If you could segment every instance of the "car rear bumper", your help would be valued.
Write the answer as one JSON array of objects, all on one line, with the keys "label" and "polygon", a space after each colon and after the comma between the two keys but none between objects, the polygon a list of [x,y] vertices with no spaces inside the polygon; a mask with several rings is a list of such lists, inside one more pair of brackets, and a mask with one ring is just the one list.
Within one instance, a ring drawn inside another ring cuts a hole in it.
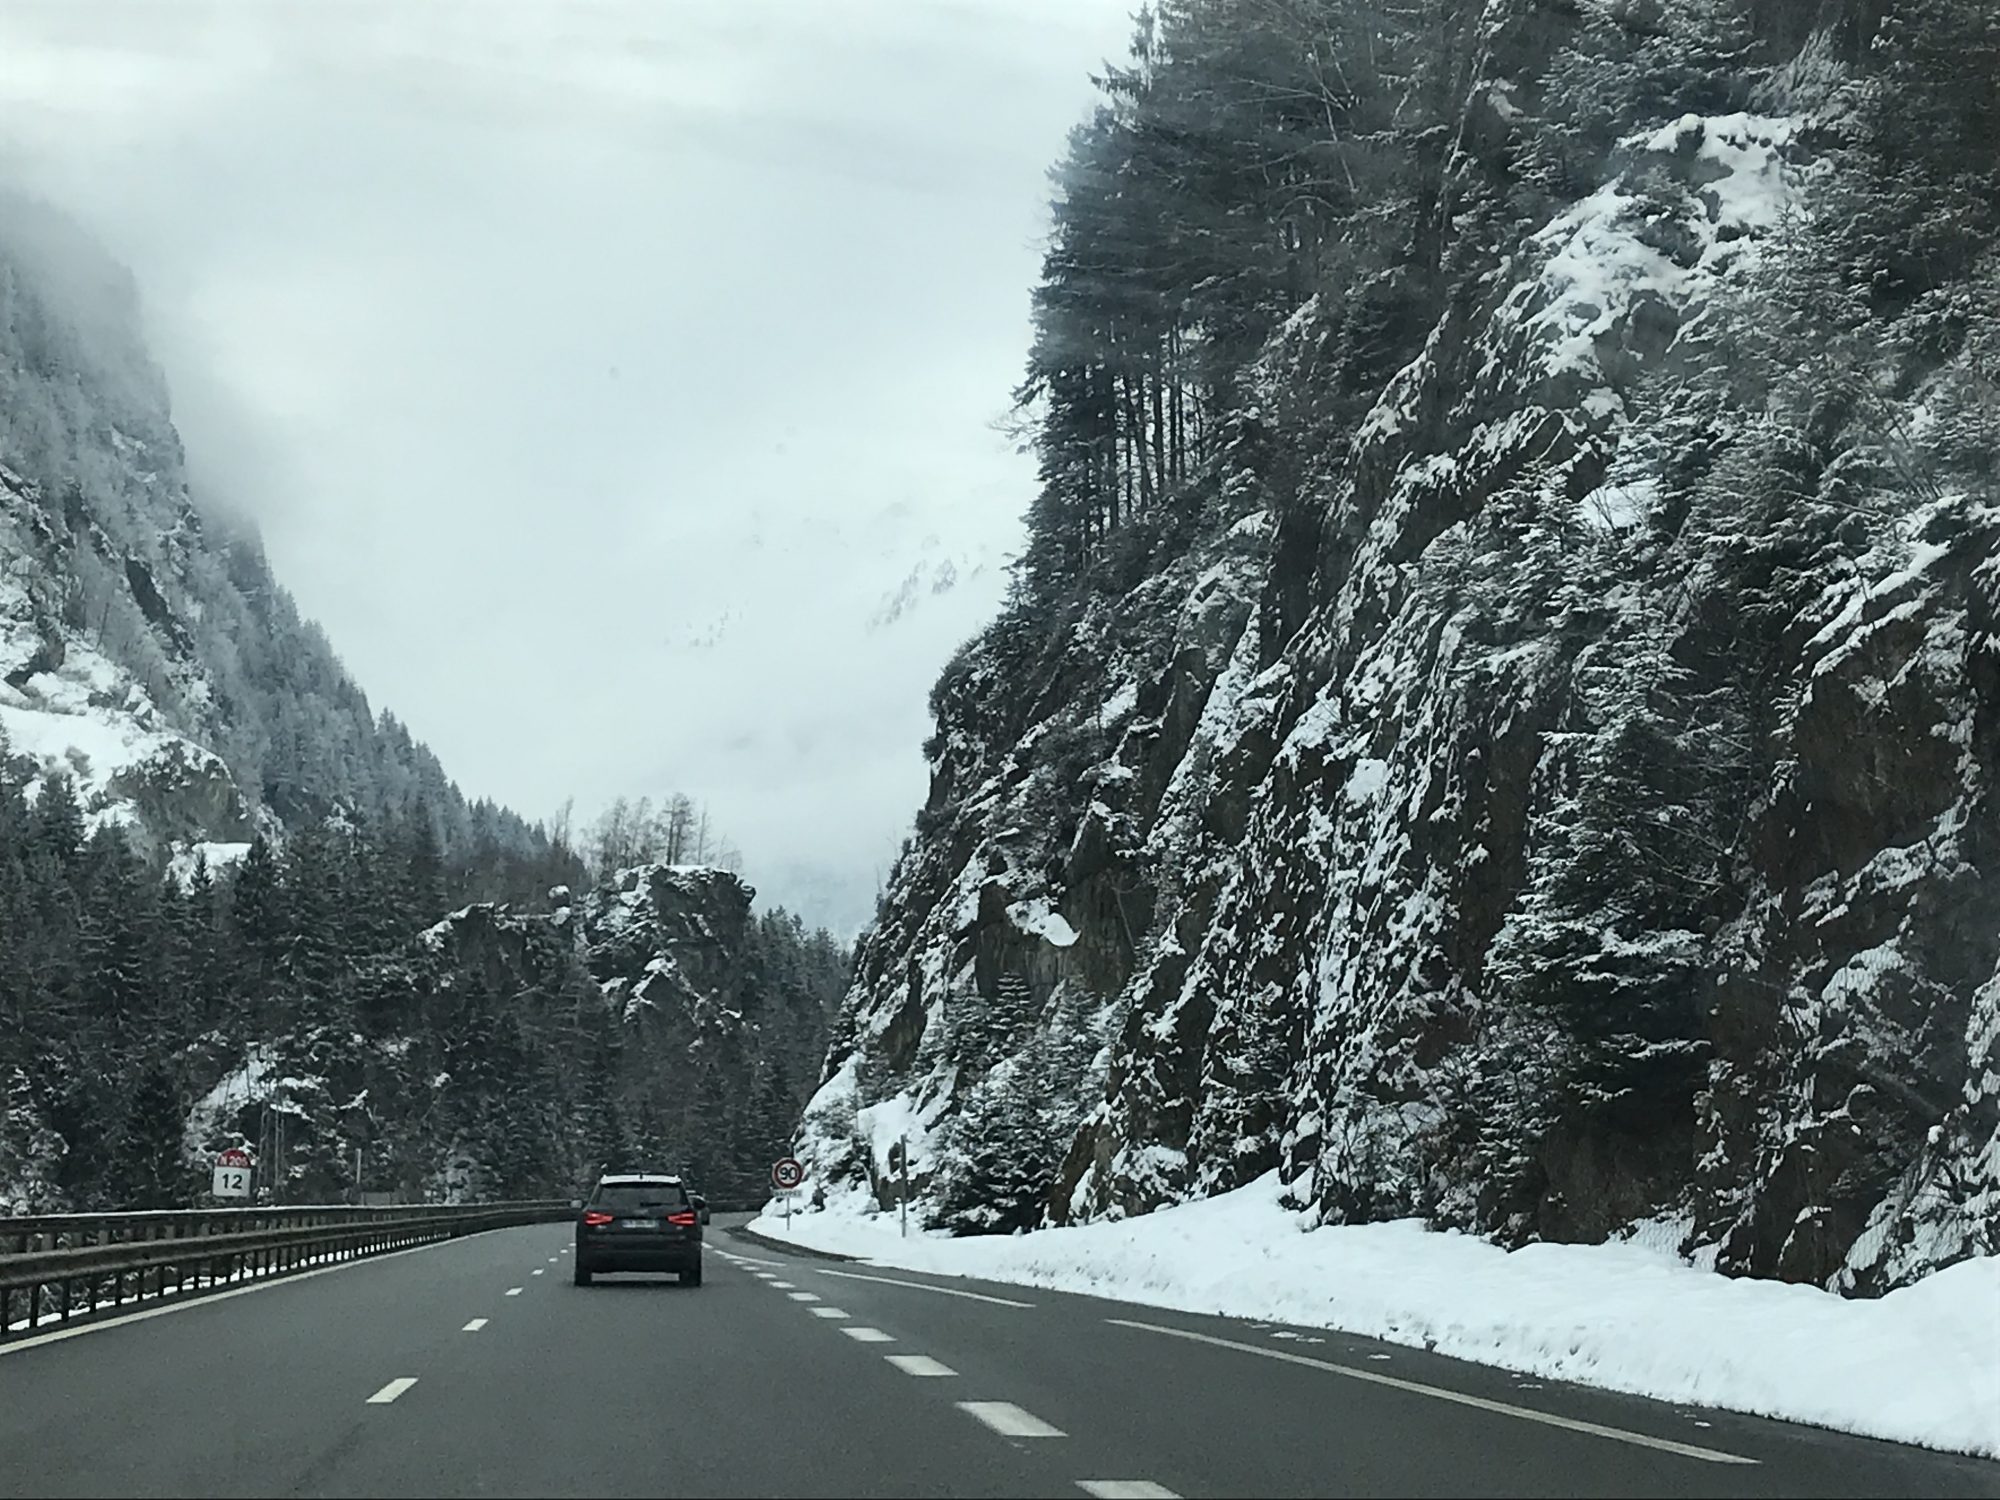
[{"label": "car rear bumper", "polygon": [[665,1245],[609,1245],[579,1244],[576,1252],[579,1262],[585,1269],[595,1271],[654,1270],[681,1270],[698,1268],[701,1260],[701,1245],[697,1242]]}]

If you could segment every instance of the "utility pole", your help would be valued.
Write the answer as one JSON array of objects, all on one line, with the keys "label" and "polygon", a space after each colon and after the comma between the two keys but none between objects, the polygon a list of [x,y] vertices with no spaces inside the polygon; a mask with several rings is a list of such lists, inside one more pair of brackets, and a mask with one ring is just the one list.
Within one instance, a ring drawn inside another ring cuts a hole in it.
[{"label": "utility pole", "polygon": [[269,1133],[271,1124],[271,1111],[268,1101],[261,1108],[258,1125],[258,1133],[255,1151],[256,1160],[257,1184],[260,1190],[260,1197],[266,1197],[270,1195],[271,1164],[276,1152],[266,1153],[266,1138]]}]

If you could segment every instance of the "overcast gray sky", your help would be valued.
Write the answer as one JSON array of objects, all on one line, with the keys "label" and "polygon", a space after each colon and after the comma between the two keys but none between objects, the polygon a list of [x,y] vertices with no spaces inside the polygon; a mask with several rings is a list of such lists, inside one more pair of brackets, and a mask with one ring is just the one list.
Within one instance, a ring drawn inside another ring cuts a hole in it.
[{"label": "overcast gray sky", "polygon": [[708,803],[763,895],[848,931],[859,925],[923,794],[927,689],[946,657],[994,611],[1034,471],[992,427],[1022,366],[1052,163],[1093,100],[1088,74],[1125,47],[1129,0],[228,0],[11,0],[0,12],[0,171],[70,210],[135,271],[197,485],[256,517],[281,580],[320,622],[373,701],[404,718],[466,790],[542,818],[573,794],[582,820],[613,798],[684,791]]}]

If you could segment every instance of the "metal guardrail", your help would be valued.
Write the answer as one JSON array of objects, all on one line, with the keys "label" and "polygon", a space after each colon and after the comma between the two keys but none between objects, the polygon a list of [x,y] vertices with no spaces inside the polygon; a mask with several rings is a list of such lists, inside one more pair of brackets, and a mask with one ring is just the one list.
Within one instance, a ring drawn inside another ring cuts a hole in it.
[{"label": "metal guardrail", "polygon": [[138,1302],[205,1292],[377,1253],[496,1228],[569,1219],[573,1212],[567,1200],[536,1200],[510,1203],[379,1207],[317,1206],[216,1209],[0,1218],[0,1341]]}]

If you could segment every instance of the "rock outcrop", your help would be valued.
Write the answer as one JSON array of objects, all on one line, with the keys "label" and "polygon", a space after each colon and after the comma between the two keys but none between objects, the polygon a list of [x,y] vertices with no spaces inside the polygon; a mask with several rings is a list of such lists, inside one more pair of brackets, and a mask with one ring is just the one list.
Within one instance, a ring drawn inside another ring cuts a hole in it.
[{"label": "rock outcrop", "polygon": [[[1759,12],[1766,68],[1749,83],[1718,58],[1687,65],[1591,174],[1528,219],[1522,173],[1551,128],[1541,114],[1592,10],[1494,1],[1470,31],[1444,188],[1456,201],[1434,295],[1400,271],[1310,294],[1261,346],[1173,516],[1128,521],[1123,575],[1008,614],[955,660],[936,687],[931,792],[860,959],[806,1133],[821,1182],[880,1185],[905,1134],[932,1219],[966,1229],[1136,1214],[1278,1171],[1329,1222],[1413,1215],[1503,1238],[1595,1241],[1664,1216],[1723,1270],[1874,1294],[2000,1242],[2000,823],[1992,383],[2000,271],[1974,244],[1891,298],[1900,252],[1871,226],[1897,190],[1871,151],[1856,40],[1872,21]],[[1376,378],[1356,375],[1358,319],[1402,351]],[[1873,257],[1876,304],[1840,314]],[[954,1208],[971,1176],[989,1184],[983,1210]]]}]

